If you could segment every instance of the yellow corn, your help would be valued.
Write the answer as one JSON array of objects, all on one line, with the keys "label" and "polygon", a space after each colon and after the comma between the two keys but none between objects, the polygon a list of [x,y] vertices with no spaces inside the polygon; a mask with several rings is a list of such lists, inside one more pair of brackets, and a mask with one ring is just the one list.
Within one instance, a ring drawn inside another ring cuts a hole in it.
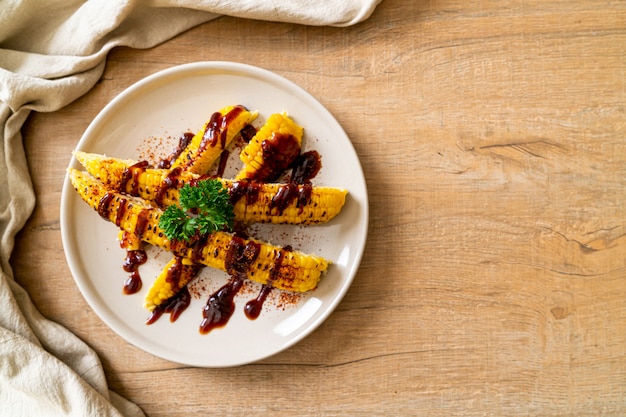
[{"label": "yellow corn", "polygon": [[[200,178],[200,175],[179,169],[163,169],[153,168],[139,162],[132,160],[109,157],[99,154],[75,151],[74,156],[92,176],[104,183],[108,188],[126,194],[139,197],[162,206],[166,206],[178,201],[177,189],[184,184]],[[179,184],[172,184],[171,189],[166,190],[166,183],[173,181]],[[159,190],[164,190],[161,196]]]},{"label": "yellow corn", "polygon": [[[234,203],[235,220],[242,223],[307,224],[314,224],[329,221],[341,211],[345,203],[347,190],[333,187],[311,187],[309,198],[298,201],[297,195],[303,195],[309,185],[298,185],[296,190],[291,190],[294,198],[289,198],[284,208],[276,207],[277,195],[286,191],[292,185],[286,184],[250,182],[246,180],[236,181],[219,179],[228,188]],[[134,161],[111,158],[96,154],[75,151],[75,156],[87,170],[91,174],[110,188],[151,201],[162,207],[178,203],[178,188],[187,183],[191,183],[201,177],[185,171],[178,172],[159,169],[138,167]],[[239,189],[244,195],[248,189],[257,198],[234,198]],[[173,187],[167,189],[161,187],[168,182],[178,183]]]},{"label": "yellow corn", "polygon": [[153,283],[146,295],[144,301],[144,307],[150,311],[172,297],[185,287],[190,281],[196,277],[200,269],[199,265],[181,257],[175,256],[164,268]]},{"label": "yellow corn", "polygon": [[171,168],[181,167],[184,170],[199,174],[206,174],[219,157],[224,149],[227,148],[236,136],[245,126],[253,121],[257,117],[258,113],[249,111],[242,106],[228,106],[213,114],[211,118],[196,134],[191,140],[188,145],[172,163]]},{"label": "yellow corn", "polygon": [[299,154],[302,142],[303,128],[295,123],[290,117],[283,113],[276,113],[271,115],[244,149],[240,152],[240,158],[244,166],[235,179],[248,179],[268,182],[275,181],[282,172],[287,169]]},{"label": "yellow corn", "polygon": [[[341,212],[346,200],[347,190],[338,188],[317,186],[311,187],[309,197],[299,202],[298,196],[306,193],[308,185],[282,184],[273,183],[249,184],[245,181],[224,181],[229,188],[231,195],[236,187],[244,187],[249,186],[253,189],[258,186],[257,198],[253,203],[248,203],[245,196],[235,202],[233,206],[236,220],[246,223],[262,223],[306,225],[328,222]],[[276,205],[278,198],[286,190],[291,190],[284,208]]]},{"label": "yellow corn", "polygon": [[162,210],[151,206],[139,198],[123,195],[109,190],[98,180],[75,169],[68,169],[69,177],[74,188],[84,200],[104,218],[112,222],[125,231],[136,234],[146,243],[153,244],[191,261],[222,270],[227,271],[226,259],[231,244],[240,241],[244,244],[258,245],[258,255],[252,265],[245,271],[248,278],[262,284],[269,284],[278,289],[297,292],[303,292],[316,288],[320,278],[331,262],[319,256],[305,254],[287,247],[283,248],[275,246],[253,239],[242,239],[230,233],[222,232],[212,233],[190,243],[168,239],[158,225]]}]

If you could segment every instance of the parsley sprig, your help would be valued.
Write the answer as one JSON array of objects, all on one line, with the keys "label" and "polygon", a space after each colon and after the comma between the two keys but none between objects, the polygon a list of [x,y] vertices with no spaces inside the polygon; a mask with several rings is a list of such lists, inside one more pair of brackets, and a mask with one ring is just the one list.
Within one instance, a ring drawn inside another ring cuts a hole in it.
[{"label": "parsley sprig", "polygon": [[227,190],[218,179],[206,179],[199,181],[193,185],[185,184],[179,191],[179,198],[180,206],[172,205],[168,207],[160,217],[159,226],[169,239],[182,240],[189,240],[197,234],[201,235],[221,230],[225,228],[232,229],[234,213]]}]

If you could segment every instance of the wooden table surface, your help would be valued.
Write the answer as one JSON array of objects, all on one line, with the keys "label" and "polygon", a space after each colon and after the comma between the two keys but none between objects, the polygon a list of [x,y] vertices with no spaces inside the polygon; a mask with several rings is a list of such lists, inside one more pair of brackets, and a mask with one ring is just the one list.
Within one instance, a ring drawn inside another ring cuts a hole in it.
[{"label": "wooden table surface", "polygon": [[[199,412],[218,415],[461,415],[626,416],[626,1],[491,0],[384,0],[368,21],[349,28],[310,27],[224,17],[191,30],[151,50],[114,49],[101,80],[87,95],[54,114],[33,114],[22,131],[39,204],[19,238],[12,262],[16,275],[43,314],[74,332],[100,354],[111,389],[139,404],[148,416],[187,416]],[[311,92],[334,114],[352,140],[365,172],[370,202],[369,234],[361,267],[349,292],[331,317],[301,343],[259,363],[229,369],[200,369],[169,363],[137,349],[112,332],[86,304],[70,274],[60,241],[59,208],[63,177],[73,148],[90,122],[111,99],[133,83],[157,71],[185,62],[223,60],[253,64],[281,74]]]}]

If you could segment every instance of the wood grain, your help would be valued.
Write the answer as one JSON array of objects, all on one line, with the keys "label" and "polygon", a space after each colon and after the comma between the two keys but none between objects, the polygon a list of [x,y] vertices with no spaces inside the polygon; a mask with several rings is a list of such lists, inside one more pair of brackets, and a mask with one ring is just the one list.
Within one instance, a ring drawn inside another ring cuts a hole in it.
[{"label": "wood grain", "polygon": [[[222,18],[196,28],[148,51],[118,48],[111,52],[103,79],[87,95],[54,114],[32,114],[23,132],[39,205],[19,238],[12,262],[19,282],[24,285],[43,314],[69,328],[100,353],[111,388],[139,404],[149,416],[185,416],[203,412],[224,415],[464,415],[621,416],[626,414],[626,69],[626,2],[616,1],[438,1],[384,0],[368,21],[350,28],[327,28]],[[316,331],[294,347],[256,364],[230,369],[192,369],[160,360],[132,347],[108,329],[86,304],[72,280],[63,254],[59,228],[60,189],[70,153],[86,127],[108,101],[138,79],[170,66],[200,60],[227,60],[259,65],[291,79],[320,99],[344,126],[360,157],[368,186],[371,216],[365,256],[353,286],[334,314]]]}]

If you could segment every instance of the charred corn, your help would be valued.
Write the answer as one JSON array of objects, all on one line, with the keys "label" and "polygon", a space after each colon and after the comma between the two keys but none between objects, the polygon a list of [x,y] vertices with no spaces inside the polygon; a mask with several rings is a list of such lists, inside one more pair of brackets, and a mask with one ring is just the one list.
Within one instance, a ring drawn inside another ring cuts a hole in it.
[{"label": "charred corn", "polygon": [[[314,224],[329,221],[341,211],[345,203],[347,190],[340,188],[258,182],[245,180],[236,181],[219,179],[229,190],[234,209],[236,221],[244,223],[305,224]],[[109,188],[140,197],[162,207],[178,203],[178,190],[183,184],[192,183],[201,177],[185,171],[146,168],[134,161],[112,158],[92,153],[74,152],[75,156],[88,172],[101,181]]]},{"label": "charred corn", "polygon": [[154,281],[147,293],[144,300],[144,307],[150,311],[175,295],[187,285],[190,281],[194,279],[201,268],[201,266],[192,262],[187,259],[175,256],[164,268]]},{"label": "charred corn", "polygon": [[245,181],[224,181],[228,187],[234,209],[236,219],[243,223],[263,223],[305,225],[321,223],[329,221],[341,212],[346,200],[347,190],[338,188],[314,186],[291,183],[282,184],[272,183],[258,183]]},{"label": "charred corn", "polygon": [[295,123],[291,118],[284,113],[278,113],[271,115],[244,149],[240,152],[240,158],[244,166],[237,176],[236,180],[247,179],[268,182],[274,181],[293,163],[300,153],[302,144],[303,128]]},{"label": "charred corn", "polygon": [[187,171],[199,174],[206,174],[220,156],[223,150],[227,148],[239,132],[256,118],[258,113],[249,111],[242,106],[238,105],[236,106],[228,106],[213,114],[210,119],[196,134],[185,148],[171,165],[171,169],[179,167]]},{"label": "charred corn", "polygon": [[253,239],[243,239],[230,233],[217,232],[202,236],[190,243],[168,239],[159,227],[159,219],[163,211],[151,206],[139,198],[120,194],[109,190],[99,181],[89,175],[74,169],[69,169],[68,174],[74,188],[85,202],[98,212],[100,216],[114,223],[123,230],[138,236],[146,243],[158,246],[190,261],[226,271],[228,266],[227,258],[232,242],[240,242],[255,247],[256,255],[245,272],[247,278],[262,284],[269,284],[278,289],[297,292],[303,292],[316,288],[321,276],[328,268],[330,261],[318,256],[305,254],[287,247],[281,248]]},{"label": "charred corn", "polygon": [[200,178],[200,175],[185,171],[179,168],[169,170],[150,167],[145,163],[132,160],[109,157],[99,154],[75,151],[74,156],[80,162],[87,172],[113,190],[133,196],[137,196],[161,206],[166,206],[178,201],[176,189],[186,183],[190,183]]}]

